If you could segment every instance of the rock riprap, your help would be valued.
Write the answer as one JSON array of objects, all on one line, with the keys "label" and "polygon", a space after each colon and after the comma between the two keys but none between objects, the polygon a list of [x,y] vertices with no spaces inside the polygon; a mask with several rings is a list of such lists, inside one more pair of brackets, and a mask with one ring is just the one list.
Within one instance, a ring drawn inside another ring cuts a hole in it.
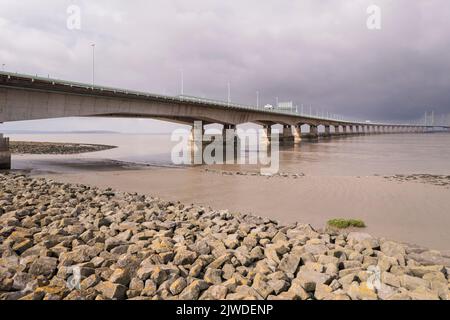
[{"label": "rock riprap", "polygon": [[59,183],[49,180],[14,174],[0,174],[0,298],[33,300],[82,299],[303,299],[449,299],[449,257],[438,252],[409,247],[399,243],[378,239],[363,233],[338,234],[316,231],[311,226],[302,224],[282,225],[270,219],[169,202],[147,196],[104,190],[81,185]]}]

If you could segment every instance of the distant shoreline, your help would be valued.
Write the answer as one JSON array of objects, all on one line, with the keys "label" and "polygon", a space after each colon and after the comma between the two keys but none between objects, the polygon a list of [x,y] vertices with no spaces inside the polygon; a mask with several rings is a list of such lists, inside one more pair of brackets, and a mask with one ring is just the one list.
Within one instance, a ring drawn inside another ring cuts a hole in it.
[{"label": "distant shoreline", "polygon": [[67,143],[58,143],[40,142],[18,141],[10,141],[10,150],[12,154],[52,154],[56,155],[61,154],[77,154],[107,150],[117,148],[116,146],[107,145],[91,144]]}]

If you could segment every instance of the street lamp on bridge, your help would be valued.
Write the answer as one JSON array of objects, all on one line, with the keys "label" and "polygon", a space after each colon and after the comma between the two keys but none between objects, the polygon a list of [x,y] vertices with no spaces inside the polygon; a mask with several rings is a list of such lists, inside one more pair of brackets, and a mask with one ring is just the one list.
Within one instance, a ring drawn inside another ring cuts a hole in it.
[{"label": "street lamp on bridge", "polygon": [[95,83],[95,43],[93,43],[92,45],[91,43],[92,51],[92,87],[94,87]]}]

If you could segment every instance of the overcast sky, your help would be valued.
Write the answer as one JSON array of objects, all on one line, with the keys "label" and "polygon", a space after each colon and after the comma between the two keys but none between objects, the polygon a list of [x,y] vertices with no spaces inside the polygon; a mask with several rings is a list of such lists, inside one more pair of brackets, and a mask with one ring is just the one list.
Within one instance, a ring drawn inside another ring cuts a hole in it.
[{"label": "overcast sky", "polygon": [[[244,0],[240,1],[192,0],[136,0],[132,1],[106,0],[73,1],[55,0],[0,0],[0,64],[4,64],[7,71],[44,75],[74,81],[91,82],[92,62],[91,42],[96,44],[96,83],[106,85],[172,95],[180,94],[180,72],[184,71],[185,94],[227,100],[227,82],[231,83],[232,101],[251,104],[256,104],[256,91],[260,92],[261,104],[292,100],[297,104],[312,104],[312,108],[362,119],[387,120],[419,119],[427,109],[443,115],[450,112],[450,0]],[[0,125],[0,129],[111,129],[126,131],[157,130],[170,127],[151,120],[132,120],[71,119],[67,120],[39,121]],[[366,11],[371,3],[381,7],[381,30],[368,30],[366,23],[369,16]],[[67,19],[73,17],[66,11],[71,4],[81,8],[81,29],[67,29]]]}]

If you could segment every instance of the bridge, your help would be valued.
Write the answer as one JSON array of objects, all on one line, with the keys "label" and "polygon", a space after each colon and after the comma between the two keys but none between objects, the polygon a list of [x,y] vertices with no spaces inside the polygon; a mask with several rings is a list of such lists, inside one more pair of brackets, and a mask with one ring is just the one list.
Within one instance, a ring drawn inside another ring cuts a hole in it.
[{"label": "bridge", "polygon": [[[435,126],[416,124],[394,123],[376,123],[307,115],[290,110],[268,109],[259,107],[187,96],[172,96],[101,86],[14,73],[0,72],[0,123],[16,121],[70,117],[95,117],[150,118],[191,125],[196,121],[201,121],[202,125],[221,124],[225,130],[235,129],[238,124],[253,123],[263,126],[267,136],[270,137],[271,127],[277,124],[284,126],[280,138],[280,143],[298,143],[303,139],[319,142],[319,138],[329,138],[359,134],[400,133],[422,133],[435,129],[449,130],[449,126]],[[8,139],[0,136],[0,166],[8,167]],[[302,134],[302,125],[309,125],[309,132]],[[319,133],[318,126],[323,126],[325,132]]]}]

